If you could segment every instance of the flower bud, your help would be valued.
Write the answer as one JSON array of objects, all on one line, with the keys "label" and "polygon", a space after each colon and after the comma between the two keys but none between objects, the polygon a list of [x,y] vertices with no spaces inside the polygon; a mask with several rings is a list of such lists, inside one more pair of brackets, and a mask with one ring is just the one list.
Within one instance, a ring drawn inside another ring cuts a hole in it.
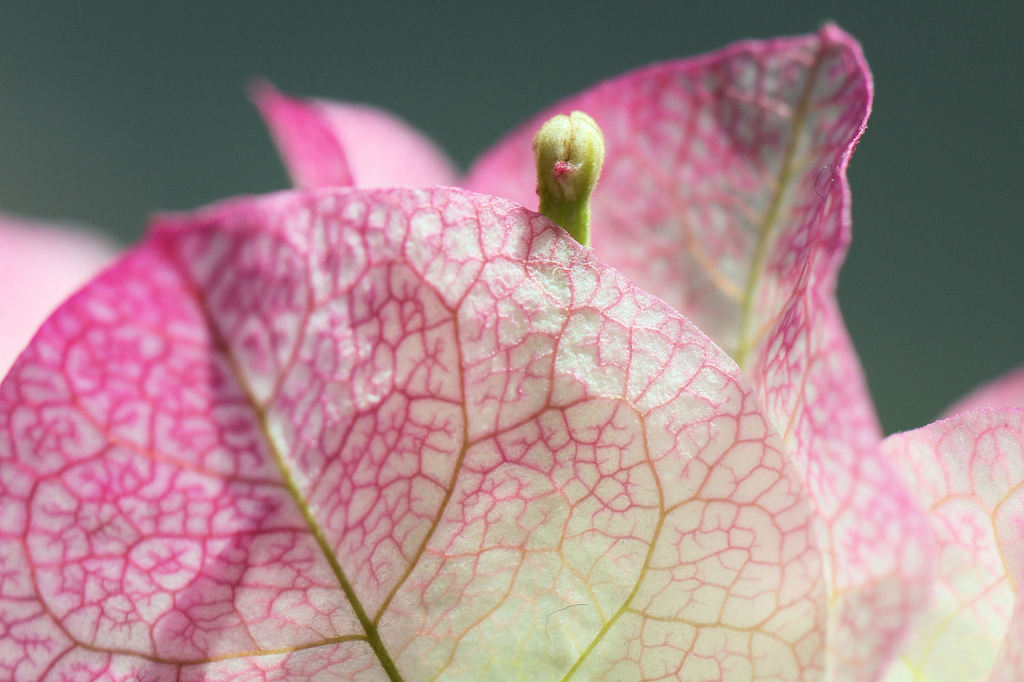
[{"label": "flower bud", "polygon": [[558,115],[546,122],[534,137],[533,145],[537,166],[537,192],[540,199],[539,212],[567,230],[574,239],[586,246],[589,242],[589,209],[590,197],[600,174],[604,158],[604,141],[602,132],[594,120],[583,112],[575,111],[568,115]]}]

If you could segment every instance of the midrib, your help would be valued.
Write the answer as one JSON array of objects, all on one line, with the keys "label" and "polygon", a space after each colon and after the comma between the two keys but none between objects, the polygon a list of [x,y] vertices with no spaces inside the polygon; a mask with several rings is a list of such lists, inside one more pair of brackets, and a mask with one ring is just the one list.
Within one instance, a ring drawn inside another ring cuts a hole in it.
[{"label": "midrib", "polygon": [[[230,367],[234,378],[257,417],[260,429],[283,479],[284,486],[295,503],[319,549],[328,563],[340,587],[364,631],[368,643],[391,681],[399,682],[403,679],[388,652],[375,625],[368,616],[339,562],[333,549],[328,542],[322,528],[297,485],[291,469],[270,433],[266,411],[255,398],[237,360],[217,325],[201,294],[175,253],[169,256],[178,271],[186,287],[202,314],[204,322],[217,348],[222,352]],[[301,343],[301,338],[295,342]]]},{"label": "midrib", "polygon": [[787,142],[774,191],[758,228],[757,241],[748,271],[743,297],[735,351],[731,354],[736,363],[744,370],[748,369],[747,364],[754,340],[752,327],[754,320],[754,303],[763,272],[764,263],[773,240],[780,217],[786,190],[793,176],[796,154],[822,61],[825,46],[821,45],[816,52],[805,83],[793,115],[792,131]]}]

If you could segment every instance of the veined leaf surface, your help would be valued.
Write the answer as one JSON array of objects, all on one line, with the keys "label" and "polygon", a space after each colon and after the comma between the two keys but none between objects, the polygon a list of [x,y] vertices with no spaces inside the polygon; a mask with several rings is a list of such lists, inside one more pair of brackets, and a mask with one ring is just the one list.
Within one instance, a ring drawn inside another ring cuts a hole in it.
[{"label": "veined leaf surface", "polygon": [[826,591],[805,490],[751,389],[733,362],[687,320],[603,264],[547,220],[512,203],[456,190],[327,190],[237,201],[157,222],[148,239],[51,317],[0,388],[0,629],[0,672],[11,679],[581,679],[819,679],[822,674]]}]

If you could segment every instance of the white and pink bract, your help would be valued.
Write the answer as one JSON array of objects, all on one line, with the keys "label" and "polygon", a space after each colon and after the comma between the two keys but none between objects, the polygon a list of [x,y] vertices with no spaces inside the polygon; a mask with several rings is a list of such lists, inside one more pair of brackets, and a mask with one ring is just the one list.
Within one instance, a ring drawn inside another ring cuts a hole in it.
[{"label": "white and pink bract", "polygon": [[[850,194],[845,170],[869,115],[873,84],[857,43],[830,25],[815,35],[735,44],[715,54],[643,68],[567,99],[510,134],[460,179],[442,153],[396,117],[366,107],[290,98],[263,84],[253,93],[299,189],[156,219],[146,237],[45,322],[0,387],[0,678],[16,680],[510,680],[1024,680],[1024,409],[1024,375],[1017,373],[924,429],[884,439],[833,293],[850,236]],[[576,109],[592,115],[604,132],[608,153],[592,207],[591,250],[538,214],[531,136],[546,119]]]}]

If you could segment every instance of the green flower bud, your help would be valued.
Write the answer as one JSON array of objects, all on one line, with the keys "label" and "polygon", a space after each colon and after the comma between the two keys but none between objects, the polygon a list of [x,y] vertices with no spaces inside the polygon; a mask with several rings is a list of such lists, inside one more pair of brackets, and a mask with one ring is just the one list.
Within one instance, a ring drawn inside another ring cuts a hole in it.
[{"label": "green flower bud", "polygon": [[537,164],[537,192],[540,198],[539,211],[569,232],[571,236],[583,245],[589,245],[589,231],[590,197],[599,177],[604,159],[604,139],[600,128],[590,116],[580,111],[575,111],[568,115],[558,115],[546,122],[534,137],[533,147]]}]

